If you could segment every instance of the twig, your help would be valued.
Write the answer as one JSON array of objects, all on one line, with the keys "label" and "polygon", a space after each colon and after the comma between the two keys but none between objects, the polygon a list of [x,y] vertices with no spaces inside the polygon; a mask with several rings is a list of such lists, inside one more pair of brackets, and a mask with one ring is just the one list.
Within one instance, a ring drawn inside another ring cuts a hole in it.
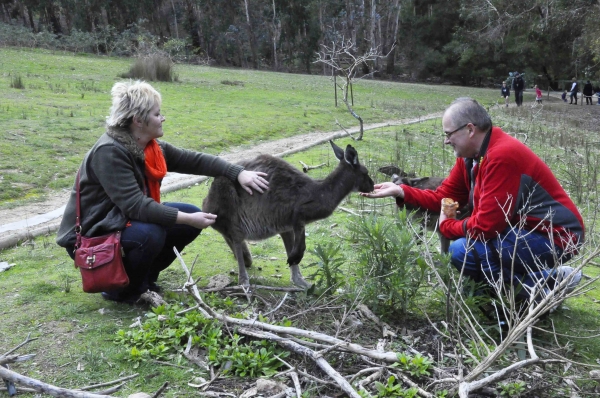
[{"label": "twig", "polygon": [[28,386],[41,393],[45,393],[54,397],[67,398],[116,398],[109,395],[103,395],[82,391],[73,390],[62,388],[27,377],[14,372],[6,368],[0,367],[0,378],[11,381],[17,384],[22,384]]},{"label": "twig", "polygon": [[285,348],[297,353],[313,359],[320,368],[331,378],[335,381],[342,390],[352,398],[360,398],[360,396],[348,382],[321,356],[316,355],[316,353],[308,348],[269,332],[258,331],[243,327],[237,329],[240,333],[260,338],[265,338],[274,341]]},{"label": "twig", "polygon": [[302,397],[302,395],[301,386],[298,378],[298,374],[295,372],[291,372],[289,375],[293,381],[296,392],[296,397]]},{"label": "twig", "polygon": [[318,165],[314,166],[310,166],[301,161],[298,162],[302,165],[302,169],[304,173],[307,173],[309,170],[321,168],[327,165],[325,164],[327,163],[322,163]]},{"label": "twig", "polygon": [[158,398],[168,386],[169,384],[169,382],[165,382],[161,387],[152,397],[153,398]]},{"label": "twig", "polygon": [[360,376],[366,373],[368,373],[380,370],[383,367],[381,366],[375,366],[377,367],[373,367],[362,369],[355,374],[351,376],[346,376],[351,378],[350,379],[349,382],[351,383]]},{"label": "twig", "polygon": [[118,379],[111,381],[103,383],[92,385],[82,387],[77,390],[85,391],[88,390],[102,387],[107,386],[125,381],[132,379],[138,376],[140,374],[136,373],[135,374]]},{"label": "twig", "polygon": [[357,213],[353,211],[348,209],[341,206],[338,206],[338,209],[342,211],[346,212],[355,216],[359,216],[359,214],[357,214]]},{"label": "twig", "polygon": [[280,308],[287,298],[288,297],[288,293],[286,292],[284,296],[278,305],[272,310],[264,314],[263,316],[267,316],[272,313],[276,311]]},{"label": "twig", "polygon": [[419,387],[420,386],[401,373],[393,373],[397,378],[402,380],[412,388],[416,388],[419,395],[426,398],[434,398],[434,395],[426,391]]},{"label": "twig", "polygon": [[216,373],[214,373],[214,369],[211,365],[210,369],[211,371],[211,380],[208,381],[201,386],[200,389],[204,391],[216,380],[220,377],[220,371],[219,371]]},{"label": "twig", "polygon": [[351,138],[356,141],[357,139],[348,131],[343,127],[337,119],[336,120],[336,124]]},{"label": "twig", "polygon": [[[274,286],[256,285],[252,285],[252,290],[266,290],[270,291],[291,292],[304,292],[304,289],[293,287],[280,287]],[[229,286],[221,288],[207,288],[199,289],[199,291],[207,293],[210,292],[215,292],[238,291],[244,291],[243,286],[238,285],[234,286]]]},{"label": "twig", "polygon": [[12,355],[4,357],[0,357],[0,365],[3,365],[16,362],[21,362],[32,358],[37,354],[29,354],[25,355]]},{"label": "twig", "polygon": [[122,383],[115,386],[104,390],[98,391],[97,390],[96,394],[100,394],[109,395],[114,393],[120,390],[126,383]]},{"label": "twig", "polygon": [[183,366],[178,365],[167,362],[157,360],[153,360],[152,362],[163,365],[168,366],[174,367],[182,369],[189,369]]},{"label": "twig", "polygon": [[15,347],[4,354],[2,355],[0,355],[0,358],[3,357],[7,356],[14,352],[26,344],[31,342],[37,340],[37,338],[30,338],[30,334],[32,333],[29,333],[26,338],[27,339]]},{"label": "twig", "polygon": [[383,374],[384,367],[378,369],[369,376],[359,382],[358,385],[364,388],[366,386],[379,379]]}]

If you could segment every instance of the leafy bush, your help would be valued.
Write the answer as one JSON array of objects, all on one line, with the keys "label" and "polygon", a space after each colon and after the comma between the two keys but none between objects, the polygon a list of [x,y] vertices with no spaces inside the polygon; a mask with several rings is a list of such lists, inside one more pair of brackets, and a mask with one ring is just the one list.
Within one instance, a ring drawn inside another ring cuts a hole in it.
[{"label": "leafy bush", "polygon": [[341,266],[344,265],[345,261],[344,257],[340,255],[340,246],[330,242],[325,246],[317,244],[314,249],[310,250],[318,259],[316,263],[312,263],[307,267],[316,267],[317,269],[313,274],[309,275],[309,278],[314,280],[316,287],[325,289],[327,294],[332,294],[345,278]]},{"label": "leafy bush", "polygon": [[418,389],[416,388],[404,389],[401,383],[397,383],[395,376],[390,376],[385,384],[378,381],[374,382],[377,393],[376,398],[383,397],[394,397],[413,398],[418,396]]},{"label": "leafy bush", "polygon": [[498,388],[500,391],[500,397],[518,397],[522,395],[526,390],[526,383],[522,381],[514,381],[516,382],[500,384]]},{"label": "leafy bush", "polygon": [[214,320],[205,318],[198,312],[188,312],[183,315],[176,315],[182,309],[177,306],[163,306],[155,307],[147,316],[140,328],[118,331],[114,341],[126,347],[129,355],[127,360],[133,363],[135,368],[148,359],[168,359],[175,356],[187,343],[190,338],[193,346],[207,350],[209,363],[220,368],[223,374],[229,373],[242,377],[252,377],[269,376],[276,373],[281,365],[279,358],[284,358],[290,354],[280,349],[273,343],[262,340],[254,340],[247,342],[241,337],[235,334],[231,336],[223,334],[220,323]]},{"label": "leafy bush", "polygon": [[163,44],[163,50],[169,54],[170,58],[176,61],[186,61],[188,57],[190,45],[186,40],[174,38],[171,38]]},{"label": "leafy bush", "polygon": [[359,261],[356,265],[357,283],[357,290],[361,289],[366,303],[374,308],[377,313],[381,313],[398,310],[403,313],[407,311],[416,297],[426,276],[427,264],[415,249],[416,244],[407,219],[406,211],[401,211],[396,218],[391,220],[372,216],[363,217],[357,222],[350,226],[360,244],[359,249]]},{"label": "leafy bush", "polygon": [[408,355],[404,353],[399,353],[401,354],[397,354],[398,362],[396,362],[391,366],[399,368],[407,372],[412,376],[418,377],[431,375],[429,371],[433,365],[433,361],[428,358],[418,354],[415,356]]}]

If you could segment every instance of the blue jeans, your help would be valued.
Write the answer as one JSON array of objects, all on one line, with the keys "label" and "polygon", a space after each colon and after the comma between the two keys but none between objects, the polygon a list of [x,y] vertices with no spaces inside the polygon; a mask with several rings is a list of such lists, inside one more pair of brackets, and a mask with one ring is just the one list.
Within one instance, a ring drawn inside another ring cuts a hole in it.
[{"label": "blue jeans", "polygon": [[[451,244],[449,249],[452,264],[467,277],[475,281],[490,284],[498,282],[502,278],[503,283],[512,283],[519,299],[528,299],[531,289],[523,289],[524,286],[531,288],[537,283],[546,279],[553,274],[555,266],[570,259],[571,255],[563,255],[563,250],[554,246],[545,234],[508,227],[496,238],[483,242],[479,240],[473,240],[469,241],[465,238],[458,239]],[[549,281],[549,287],[553,287],[553,281]]]},{"label": "blue jeans", "polygon": [[[132,220],[129,226],[122,231],[121,238],[121,244],[125,254],[123,262],[131,283],[123,290],[117,293],[126,294],[139,294],[144,292],[148,289],[148,285],[157,281],[160,272],[165,269],[175,260],[176,256],[173,250],[173,245],[180,252],[200,234],[201,230],[187,225],[178,224],[168,227]],[[192,213],[201,211],[201,209],[193,205],[182,203],[163,203],[163,205],[175,208],[186,213]],[[71,247],[66,250],[73,258],[73,248]]]}]

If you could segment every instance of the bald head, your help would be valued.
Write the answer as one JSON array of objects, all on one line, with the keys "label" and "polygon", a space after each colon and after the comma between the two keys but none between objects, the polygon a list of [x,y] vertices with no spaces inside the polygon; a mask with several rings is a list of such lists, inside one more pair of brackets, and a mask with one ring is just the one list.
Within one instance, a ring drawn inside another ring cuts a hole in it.
[{"label": "bald head", "polygon": [[488,133],[492,126],[492,122],[490,117],[486,110],[474,99],[467,97],[461,97],[452,102],[450,106],[446,110],[443,117],[451,121],[455,128],[470,123],[474,124],[479,131]]}]

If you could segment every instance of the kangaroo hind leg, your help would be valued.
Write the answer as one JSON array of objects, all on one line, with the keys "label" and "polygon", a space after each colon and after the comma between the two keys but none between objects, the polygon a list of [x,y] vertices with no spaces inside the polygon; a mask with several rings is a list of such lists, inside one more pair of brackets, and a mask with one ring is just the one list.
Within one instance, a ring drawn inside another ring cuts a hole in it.
[{"label": "kangaroo hind leg", "polygon": [[[288,257],[288,262],[290,269],[290,278],[292,283],[300,288],[307,289],[311,287],[311,284],[306,281],[303,277],[300,270],[299,263],[304,254],[305,246],[304,233],[304,228],[302,228],[300,237],[296,231],[289,231],[279,234],[282,238]],[[301,253],[297,253],[298,248],[299,245],[301,249]]]}]

